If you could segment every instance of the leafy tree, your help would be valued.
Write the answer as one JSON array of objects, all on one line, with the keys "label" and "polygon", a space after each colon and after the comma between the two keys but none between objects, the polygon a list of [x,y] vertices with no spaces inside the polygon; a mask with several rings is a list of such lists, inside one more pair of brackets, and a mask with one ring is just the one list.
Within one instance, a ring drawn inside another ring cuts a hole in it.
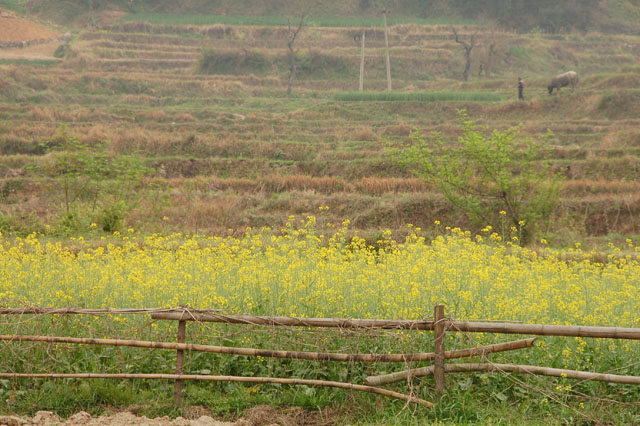
[{"label": "leafy tree", "polygon": [[435,132],[429,140],[425,140],[417,131],[412,134],[412,144],[405,149],[394,151],[394,158],[411,169],[414,173],[435,186],[454,207],[462,210],[476,227],[491,225],[498,229],[503,215],[517,229],[522,243],[526,243],[534,232],[546,224],[559,199],[561,183],[561,177],[551,172],[544,147],[533,139],[521,137],[519,127],[512,127],[503,132],[496,130],[490,131],[483,127],[477,127],[464,111],[459,111],[462,134],[455,143],[445,142],[441,134]]}]

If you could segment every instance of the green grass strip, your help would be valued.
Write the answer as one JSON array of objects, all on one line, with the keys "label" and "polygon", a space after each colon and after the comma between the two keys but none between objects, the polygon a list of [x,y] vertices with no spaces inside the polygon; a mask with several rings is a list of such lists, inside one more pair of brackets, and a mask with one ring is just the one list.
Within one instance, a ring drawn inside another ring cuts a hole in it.
[{"label": "green grass strip", "polygon": [[[231,16],[209,15],[175,14],[149,13],[133,13],[123,17],[122,21],[142,21],[154,24],[199,25],[225,24],[230,25],[269,26],[287,26],[289,22],[288,18],[283,16]],[[309,26],[324,27],[379,27],[383,26],[382,18],[371,17],[353,18],[312,17],[308,19]],[[389,25],[408,24],[435,25],[447,25],[451,24],[464,25],[473,25],[478,23],[473,20],[465,19],[450,20],[438,18],[432,19],[410,18],[396,18],[390,17],[388,21]]]},{"label": "green grass strip", "polygon": [[53,66],[61,63],[61,60],[55,59],[56,60],[42,59],[0,59],[0,64],[28,65],[36,66],[40,66],[44,67]]},{"label": "green grass strip", "polygon": [[408,93],[400,92],[341,92],[333,95],[333,100],[350,102],[355,101],[394,101],[417,102],[452,101],[468,101],[491,102],[500,101],[504,99],[503,95],[497,93],[485,92],[412,92]]}]

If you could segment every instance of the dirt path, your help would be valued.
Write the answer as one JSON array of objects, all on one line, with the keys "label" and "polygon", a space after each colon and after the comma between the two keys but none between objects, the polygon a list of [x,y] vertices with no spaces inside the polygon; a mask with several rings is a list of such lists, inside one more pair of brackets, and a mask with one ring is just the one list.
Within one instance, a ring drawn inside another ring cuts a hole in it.
[{"label": "dirt path", "polygon": [[57,43],[50,43],[35,45],[23,48],[4,48],[0,49],[0,59],[11,60],[61,60],[52,55],[61,43]]},{"label": "dirt path", "polygon": [[173,419],[166,416],[152,419],[142,416],[138,416],[130,411],[126,411],[94,418],[86,412],[80,412],[75,414],[63,421],[54,413],[49,411],[40,411],[30,418],[18,416],[0,416],[0,426],[78,426],[82,425],[93,426],[232,426],[328,426],[336,424],[337,415],[335,411],[326,408],[321,411],[307,411],[299,407],[277,409],[269,405],[255,406],[248,410],[245,417],[234,422],[227,422],[214,419],[207,410],[201,407],[192,407],[190,419],[180,417]]}]

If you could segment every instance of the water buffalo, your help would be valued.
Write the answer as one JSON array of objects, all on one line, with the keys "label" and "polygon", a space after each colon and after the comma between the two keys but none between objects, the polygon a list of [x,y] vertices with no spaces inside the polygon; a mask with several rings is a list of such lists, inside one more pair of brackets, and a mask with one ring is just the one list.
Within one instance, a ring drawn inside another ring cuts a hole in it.
[{"label": "water buffalo", "polygon": [[571,71],[555,76],[552,80],[548,87],[549,94],[552,94],[554,88],[559,90],[561,87],[565,87],[570,86],[573,88],[577,85],[578,81],[578,74],[574,71]]}]

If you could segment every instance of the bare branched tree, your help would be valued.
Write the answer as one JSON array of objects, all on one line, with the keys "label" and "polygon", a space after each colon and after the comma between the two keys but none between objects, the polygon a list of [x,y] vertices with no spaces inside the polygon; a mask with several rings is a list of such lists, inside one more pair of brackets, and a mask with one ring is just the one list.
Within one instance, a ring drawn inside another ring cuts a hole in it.
[{"label": "bare branched tree", "polygon": [[503,35],[497,22],[488,16],[482,19],[489,24],[487,26],[488,29],[482,39],[486,41],[483,43],[484,47],[482,56],[480,60],[479,71],[478,75],[481,76],[483,72],[487,78],[491,78],[491,74],[495,71],[496,62],[499,56],[503,54],[505,40],[503,39]]},{"label": "bare branched tree", "polygon": [[306,23],[307,14],[306,12],[301,15],[298,23],[297,28],[292,26],[291,19],[289,19],[288,24],[288,37],[287,46],[289,50],[290,70],[287,89],[287,95],[291,94],[296,75],[296,52],[294,49],[294,45],[299,34],[304,27]]},{"label": "bare branched tree", "polygon": [[455,37],[455,41],[463,46],[465,50],[465,68],[463,72],[463,77],[466,82],[468,79],[469,73],[471,66],[471,52],[475,46],[478,29],[471,35],[469,42],[464,41],[458,34],[456,29],[452,24],[451,29]]}]

